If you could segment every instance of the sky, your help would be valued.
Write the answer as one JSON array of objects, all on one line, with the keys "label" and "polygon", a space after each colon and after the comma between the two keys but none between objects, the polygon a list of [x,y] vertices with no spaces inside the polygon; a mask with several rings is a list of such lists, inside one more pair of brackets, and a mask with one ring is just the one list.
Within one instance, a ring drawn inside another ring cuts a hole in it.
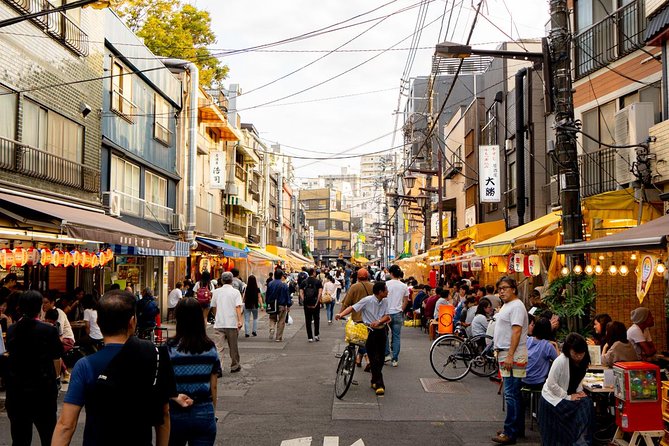
[{"label": "sky", "polygon": [[[328,27],[326,32],[318,36],[273,46],[260,51],[247,51],[221,56],[221,61],[229,67],[229,74],[223,85],[239,84],[242,91],[237,103],[242,122],[253,124],[268,144],[280,143],[283,153],[294,155],[295,177],[311,177],[327,173],[338,173],[343,166],[355,171],[359,170],[359,158],[335,160],[331,158],[387,151],[401,144],[402,116],[396,123],[401,80],[429,74],[435,44],[446,40],[465,44],[479,0],[268,0],[190,0],[193,5],[210,12],[217,43],[211,47],[213,52],[222,53],[280,41]],[[547,0],[485,0],[471,39],[474,48],[493,48],[501,42],[521,38],[539,38],[545,35],[549,6]],[[401,97],[400,111],[406,102],[406,95]],[[297,157],[329,159],[325,160],[303,159]]]}]

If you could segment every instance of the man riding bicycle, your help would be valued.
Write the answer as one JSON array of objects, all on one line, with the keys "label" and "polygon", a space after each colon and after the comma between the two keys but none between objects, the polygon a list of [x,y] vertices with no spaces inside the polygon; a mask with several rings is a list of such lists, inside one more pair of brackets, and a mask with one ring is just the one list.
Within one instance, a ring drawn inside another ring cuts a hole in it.
[{"label": "man riding bicycle", "polygon": [[387,325],[391,319],[388,313],[388,305],[386,299],[388,292],[385,282],[376,282],[372,288],[373,295],[365,297],[352,306],[348,307],[334,317],[338,320],[354,311],[361,312],[363,323],[371,328],[370,332],[365,345],[371,366],[371,386],[375,391],[376,395],[384,395],[385,391],[385,386],[383,380],[382,369],[384,364],[385,352],[385,347],[387,335]]}]

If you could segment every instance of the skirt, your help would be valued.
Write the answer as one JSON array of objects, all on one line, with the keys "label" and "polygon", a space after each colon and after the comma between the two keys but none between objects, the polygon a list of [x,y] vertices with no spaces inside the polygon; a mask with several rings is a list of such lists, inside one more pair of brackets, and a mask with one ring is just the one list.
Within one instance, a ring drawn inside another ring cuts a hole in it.
[{"label": "skirt", "polygon": [[591,399],[588,397],[575,401],[567,400],[562,400],[556,407],[541,397],[539,404],[538,422],[541,432],[542,445],[547,446],[564,446],[577,444],[580,439],[585,441],[585,444],[592,445],[592,438],[594,418],[594,407]]}]

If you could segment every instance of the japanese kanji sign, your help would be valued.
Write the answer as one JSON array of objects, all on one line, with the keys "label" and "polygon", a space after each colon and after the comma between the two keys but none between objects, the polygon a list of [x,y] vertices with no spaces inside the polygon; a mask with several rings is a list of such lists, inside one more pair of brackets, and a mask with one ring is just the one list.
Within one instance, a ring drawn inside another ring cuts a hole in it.
[{"label": "japanese kanji sign", "polygon": [[486,203],[501,202],[501,183],[500,166],[499,145],[483,145],[479,147],[479,176],[480,202]]},{"label": "japanese kanji sign", "polygon": [[226,157],[225,152],[220,151],[210,152],[210,188],[215,189],[224,189],[226,180],[225,173]]}]

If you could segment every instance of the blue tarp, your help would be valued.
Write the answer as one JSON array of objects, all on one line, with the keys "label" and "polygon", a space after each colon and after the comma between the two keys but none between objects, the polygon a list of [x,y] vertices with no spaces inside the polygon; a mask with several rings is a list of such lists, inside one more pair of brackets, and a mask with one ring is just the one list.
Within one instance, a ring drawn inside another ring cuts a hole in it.
[{"label": "blue tarp", "polygon": [[221,240],[210,239],[201,237],[196,237],[196,240],[212,249],[218,250],[222,252],[225,257],[234,258],[248,258],[248,252],[244,250],[235,247]]}]

